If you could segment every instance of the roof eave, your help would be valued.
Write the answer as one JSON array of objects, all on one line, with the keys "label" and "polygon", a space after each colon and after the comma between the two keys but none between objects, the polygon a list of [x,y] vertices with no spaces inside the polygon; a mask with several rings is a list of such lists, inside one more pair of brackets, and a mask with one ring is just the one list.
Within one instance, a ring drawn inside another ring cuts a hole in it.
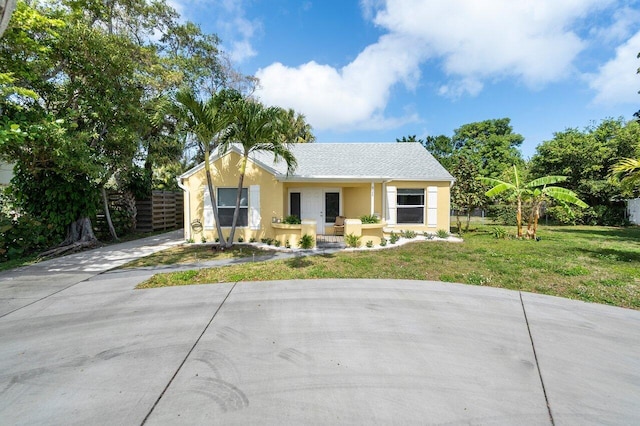
[{"label": "roof eave", "polygon": [[276,175],[276,180],[284,182],[298,182],[302,183],[307,182],[325,183],[323,182],[334,183],[338,182],[363,183],[375,182],[379,183],[391,181],[408,181],[437,182],[450,182],[454,181],[454,177],[448,178],[416,178],[402,177],[380,176],[300,176],[292,175],[289,176],[280,174],[282,175]]},{"label": "roof eave", "polygon": [[325,182],[330,183],[343,182],[358,183],[383,182],[392,178],[377,176],[309,176],[287,175],[276,175],[276,179],[283,182],[312,182],[321,183]]}]

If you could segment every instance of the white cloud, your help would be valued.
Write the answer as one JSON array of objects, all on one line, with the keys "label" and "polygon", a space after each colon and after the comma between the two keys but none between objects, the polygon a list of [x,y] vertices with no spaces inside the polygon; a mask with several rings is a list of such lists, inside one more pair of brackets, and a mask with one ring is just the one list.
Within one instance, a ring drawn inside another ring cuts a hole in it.
[{"label": "white cloud", "polygon": [[264,102],[293,108],[305,114],[309,122],[318,129],[346,129],[385,124],[391,126],[396,122],[382,119],[393,87],[400,83],[413,90],[420,82],[420,65],[426,62],[441,69],[450,80],[439,84],[438,95],[456,99],[462,96],[474,96],[480,93],[486,80],[512,78],[534,88],[575,76],[574,61],[587,44],[574,29],[587,18],[612,5],[616,0],[453,0],[360,0],[363,16],[371,20],[386,33],[375,43],[366,47],[354,61],[341,68],[311,62],[293,67],[278,63],[259,70],[256,75],[260,79],[262,88],[257,93]]},{"label": "white cloud", "polygon": [[640,59],[636,58],[640,50],[640,30],[626,42],[617,48],[615,57],[599,68],[597,74],[586,75],[590,86],[596,93],[593,103],[610,106],[627,103],[638,103],[640,99],[638,92],[640,89],[640,76],[636,73],[640,65]]},{"label": "white cloud", "polygon": [[460,98],[467,94],[471,96],[477,96],[483,88],[483,83],[475,78],[465,78],[458,81],[453,81],[448,84],[442,85],[438,90],[438,94],[445,97],[455,100]]},{"label": "white cloud", "polygon": [[611,42],[619,42],[628,39],[634,32],[634,28],[637,27],[640,20],[640,10],[628,7],[624,7],[615,11],[613,17],[613,21],[611,25],[603,27],[597,27],[592,29],[590,33],[593,38],[597,40],[601,40],[608,43]]},{"label": "white cloud", "polygon": [[378,42],[365,48],[353,62],[340,69],[318,64],[312,61],[297,67],[288,67],[280,63],[273,64],[257,72],[261,87],[256,94],[266,103],[294,109],[303,113],[311,124],[318,129],[341,129],[382,125],[394,127],[410,118],[381,119],[393,85],[399,82],[403,82],[410,87],[415,84],[419,76],[418,66],[421,58],[412,52],[413,40],[392,35],[385,35]]},{"label": "white cloud", "polygon": [[388,0],[385,7],[376,14],[375,23],[386,30],[411,36],[419,40],[421,45],[432,50],[435,56],[442,59],[445,72],[454,77],[483,79],[498,77],[514,77],[533,87],[562,79],[571,72],[573,60],[584,47],[584,43],[570,28],[577,19],[610,2],[601,0],[572,0],[568,1],[546,0],[524,1],[500,0],[484,0],[480,2],[472,0],[423,1],[419,0]]}]

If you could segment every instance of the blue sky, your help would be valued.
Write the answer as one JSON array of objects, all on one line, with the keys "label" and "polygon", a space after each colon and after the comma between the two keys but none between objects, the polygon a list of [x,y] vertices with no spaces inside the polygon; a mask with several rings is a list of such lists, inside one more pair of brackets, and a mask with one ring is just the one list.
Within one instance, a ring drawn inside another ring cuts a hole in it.
[{"label": "blue sky", "polygon": [[515,131],[526,138],[521,150],[526,158],[533,155],[538,144],[553,137],[553,133],[571,127],[582,128],[608,117],[630,118],[640,107],[640,76],[635,73],[640,64],[640,0],[301,0],[174,0],[170,3],[187,19],[198,23],[205,31],[218,34],[237,68],[243,73],[258,76],[262,85],[255,95],[266,104],[293,108],[307,117],[319,142],[392,142],[405,135],[451,135],[462,124],[494,118],[510,117]]}]

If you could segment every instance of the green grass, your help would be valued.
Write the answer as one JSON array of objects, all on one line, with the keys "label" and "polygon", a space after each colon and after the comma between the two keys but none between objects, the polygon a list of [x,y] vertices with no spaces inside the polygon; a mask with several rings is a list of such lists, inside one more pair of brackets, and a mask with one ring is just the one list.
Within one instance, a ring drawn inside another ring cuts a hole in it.
[{"label": "green grass", "polygon": [[[319,278],[368,278],[434,280],[504,288],[564,297],[631,308],[640,309],[640,227],[624,228],[600,227],[542,227],[539,233],[541,241],[506,239],[497,240],[490,235],[490,227],[464,234],[465,243],[429,242],[418,242],[381,251],[346,252],[269,262],[260,262],[172,274],[158,274],[137,287],[142,288],[177,285],[249,281]],[[509,233],[514,234],[514,229],[506,227]]]},{"label": "green grass", "polygon": [[215,260],[250,257],[254,255],[259,256],[264,256],[274,252],[271,250],[265,250],[249,245],[242,245],[236,244],[232,248],[221,251],[214,250],[212,245],[185,245],[173,247],[127,263],[120,268],[132,268],[165,265],[184,264]]}]

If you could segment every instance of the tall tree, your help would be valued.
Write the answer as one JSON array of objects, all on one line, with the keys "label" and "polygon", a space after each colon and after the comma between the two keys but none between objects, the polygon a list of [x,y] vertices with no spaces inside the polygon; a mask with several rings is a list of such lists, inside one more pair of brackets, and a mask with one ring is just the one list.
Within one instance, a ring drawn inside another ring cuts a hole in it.
[{"label": "tall tree", "polygon": [[523,136],[514,132],[509,118],[501,118],[466,124],[455,130],[451,142],[453,152],[464,155],[478,166],[480,176],[496,178],[500,177],[504,170],[515,164],[520,166],[523,162],[519,148],[524,140]]},{"label": "tall tree", "polygon": [[[137,107],[141,91],[135,77],[141,59],[146,55],[125,37],[108,34],[99,29],[87,26],[78,12],[60,6],[36,8],[19,1],[11,23],[0,42],[0,66],[12,73],[15,84],[36,94],[36,99],[30,99],[18,94],[4,98],[2,107],[4,117],[9,120],[19,120],[23,117],[24,128],[33,130],[34,125],[49,127],[49,131],[37,133],[43,140],[25,137],[23,145],[1,144],[0,153],[18,163],[14,183],[26,210],[37,216],[65,207],[78,215],[74,218],[62,214],[69,222],[66,243],[80,242],[89,244],[95,240],[89,218],[95,207],[85,202],[93,197],[79,197],[69,194],[70,189],[61,183],[66,182],[80,194],[90,187],[97,191],[119,165],[131,161],[135,147],[136,124],[139,116]],[[67,202],[40,210],[39,202],[57,191],[61,192],[53,198],[67,198]],[[52,146],[57,148],[56,155],[51,155]],[[79,161],[67,162],[71,156]],[[59,167],[63,164],[75,167]]]},{"label": "tall tree", "polygon": [[422,139],[418,139],[416,134],[412,135],[404,136],[401,138],[396,138],[396,142],[401,143],[411,143],[415,142],[419,143],[424,146],[425,141]]},{"label": "tall tree", "polygon": [[285,110],[281,108],[280,115],[280,121],[282,121],[283,127],[283,131],[281,134],[282,143],[310,143],[315,142],[316,138],[313,132],[312,126],[308,123],[307,123],[304,115],[297,113],[292,109]]},{"label": "tall tree", "polygon": [[[151,169],[164,166],[168,170],[178,170],[186,139],[171,119],[159,124],[152,116],[157,98],[176,93],[180,87],[223,87],[240,78],[227,61],[221,61],[217,36],[203,33],[197,25],[177,21],[180,15],[163,0],[64,0],[45,4],[19,0],[12,21],[0,42],[0,129],[0,155],[17,162],[15,187],[26,210],[45,217],[55,213],[67,220],[68,242],[78,240],[96,241],[89,218],[97,208],[95,197],[76,195],[103,191],[106,183],[113,176],[135,175],[136,163],[144,162],[148,172],[144,181],[151,182]],[[52,198],[69,200],[55,206],[37,201]]]},{"label": "tall tree", "polygon": [[621,190],[619,183],[609,180],[609,173],[614,164],[621,158],[640,156],[640,123],[633,121],[626,123],[621,119],[606,119],[597,125],[593,125],[581,130],[572,128],[554,134],[554,138],[539,145],[531,161],[531,172],[535,175],[558,175],[567,176],[565,187],[572,190],[592,208],[586,212],[594,215],[596,223],[612,225],[623,222],[624,205],[620,200]]},{"label": "tall tree", "polygon": [[400,142],[419,142],[449,171],[453,170],[461,156],[465,156],[467,160],[475,164],[481,176],[500,178],[502,172],[514,164],[522,165],[523,162],[519,148],[524,140],[523,136],[514,132],[509,118],[501,118],[469,123],[462,126],[454,131],[454,135],[450,139],[447,135],[429,136],[425,139],[417,139],[416,135],[409,135],[395,141]]},{"label": "tall tree", "polygon": [[[253,100],[244,98],[235,102],[232,109],[233,121],[225,135],[226,143],[224,148],[228,149],[230,143],[239,143],[243,153],[240,165],[235,207],[230,234],[226,242],[227,247],[232,247],[240,209],[241,197],[248,160],[251,153],[260,151],[272,153],[275,161],[281,159],[286,161],[288,172],[293,172],[296,165],[296,160],[289,148],[290,143],[296,142],[296,132],[291,129],[296,123],[289,119],[293,116],[290,112],[277,107],[266,107],[260,103]],[[299,122],[300,127],[307,129],[303,122]]]},{"label": "tall tree", "polygon": [[437,136],[427,136],[423,144],[426,149],[449,171],[453,170],[457,162],[457,158],[459,154],[458,149],[453,143],[451,138],[445,135],[439,135]]},{"label": "tall tree", "polygon": [[458,231],[462,233],[462,227],[459,213],[464,212],[466,216],[465,232],[469,230],[471,214],[474,209],[483,205],[484,199],[483,195],[486,189],[478,179],[479,173],[476,165],[465,157],[461,155],[451,172],[456,179],[451,189],[451,200],[453,208],[456,210],[456,215]]},{"label": "tall tree", "polygon": [[396,138],[396,142],[403,143],[408,143],[413,142],[420,143],[428,151],[448,170],[452,170],[456,162],[455,155],[456,154],[455,149],[450,138],[445,135],[433,136],[428,136],[424,139],[420,139],[415,135],[408,135],[401,138]]}]

